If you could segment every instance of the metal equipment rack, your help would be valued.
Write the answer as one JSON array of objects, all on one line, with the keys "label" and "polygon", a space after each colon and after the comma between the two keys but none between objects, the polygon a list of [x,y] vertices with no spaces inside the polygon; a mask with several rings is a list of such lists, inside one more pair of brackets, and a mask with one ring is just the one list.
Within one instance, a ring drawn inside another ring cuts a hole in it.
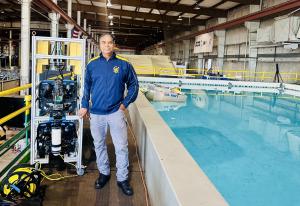
[{"label": "metal equipment rack", "polygon": [[[64,80],[64,77],[71,76],[72,81],[75,82],[77,95],[75,108],[73,112],[65,112],[61,119],[65,121],[74,122],[76,129],[77,138],[74,152],[67,154],[59,154],[63,158],[64,162],[76,162],[77,175],[84,175],[84,170],[82,164],[82,148],[83,126],[83,120],[79,118],[78,111],[80,107],[80,102],[83,92],[85,66],[85,57],[86,39],[72,39],[64,38],[44,37],[32,36],[32,98],[31,121],[31,152],[30,163],[40,162],[41,164],[45,164],[49,163],[49,154],[45,154],[45,156],[39,156],[37,149],[38,145],[37,140],[38,126],[44,122],[55,121],[56,116],[51,115],[51,113],[46,113],[41,112],[39,95],[40,83],[43,81],[49,81],[60,78]],[[59,67],[64,69],[59,70],[59,75],[52,74],[52,78],[48,78],[49,72],[55,73]],[[51,140],[53,137],[53,128],[51,128]],[[61,142],[64,137],[62,132],[61,133]],[[65,88],[60,90],[65,92]],[[65,72],[71,72],[71,74]]]}]

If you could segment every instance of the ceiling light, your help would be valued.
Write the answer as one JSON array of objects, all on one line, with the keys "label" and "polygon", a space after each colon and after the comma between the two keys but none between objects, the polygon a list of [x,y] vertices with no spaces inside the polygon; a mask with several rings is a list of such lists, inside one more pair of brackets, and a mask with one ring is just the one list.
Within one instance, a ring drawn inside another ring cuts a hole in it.
[{"label": "ceiling light", "polygon": [[194,9],[197,10],[201,9],[200,5],[198,3]]},{"label": "ceiling light", "polygon": [[114,25],[112,20],[111,22],[110,20],[110,24],[108,25],[113,26]]},{"label": "ceiling light", "polygon": [[115,34],[113,30],[111,33],[113,36]]},{"label": "ceiling light", "polygon": [[108,1],[106,5],[108,7],[112,7],[111,1],[109,0]]},{"label": "ceiling light", "polygon": [[2,14],[6,12],[4,11],[3,9],[1,12]]},{"label": "ceiling light", "polygon": [[178,16],[178,19],[176,20],[181,21],[183,20],[181,16]]},{"label": "ceiling light", "polygon": [[109,20],[112,20],[113,19],[113,15],[110,13],[108,17]]}]

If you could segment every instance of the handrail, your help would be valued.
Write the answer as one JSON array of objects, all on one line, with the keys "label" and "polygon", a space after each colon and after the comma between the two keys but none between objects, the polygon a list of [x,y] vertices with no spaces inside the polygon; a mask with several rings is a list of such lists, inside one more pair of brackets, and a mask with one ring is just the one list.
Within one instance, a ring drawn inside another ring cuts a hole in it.
[{"label": "handrail", "polygon": [[[162,75],[164,76],[171,75],[169,76],[188,77],[209,76],[209,74],[202,73],[198,73],[199,71],[203,71],[203,70],[207,72],[207,69],[195,68],[183,69],[185,68],[169,68],[142,66],[135,66],[136,73],[139,75],[149,75],[158,76]],[[274,79],[275,72],[269,71],[258,71],[254,72],[245,70],[225,70],[221,71],[215,68],[214,73],[219,72],[217,73],[224,75],[222,76],[214,76],[212,77],[219,78],[217,77],[222,78],[222,77],[235,79],[241,79],[245,80],[254,79],[260,81],[266,80],[270,80]],[[300,80],[300,72],[296,72],[295,71],[291,72],[280,72],[280,74],[283,80],[298,81]]]},{"label": "handrail", "polygon": [[0,119],[0,125],[1,125],[6,122],[17,116],[22,113],[31,108],[31,104],[30,104],[26,106],[6,116]]},{"label": "handrail", "polygon": [[10,139],[6,141],[5,142],[4,144],[0,145],[0,157],[6,152],[19,140],[25,135],[26,131],[30,129],[30,124],[27,125],[27,126],[15,135]]},{"label": "handrail", "polygon": [[[31,145],[27,145],[12,161],[6,166],[5,167],[0,173],[0,178],[16,163],[21,157],[27,153],[28,150],[29,152],[30,146]],[[21,159],[20,161],[22,161]]]},{"label": "handrail", "polygon": [[[30,124],[29,124],[17,134],[13,137],[5,142],[4,144],[0,145],[0,157],[3,155],[15,145],[19,140],[23,138],[26,133],[31,129]],[[0,172],[0,180],[4,174],[23,156],[29,151],[30,147],[30,146],[28,143],[27,145],[16,157],[3,168]],[[21,159],[20,161],[22,161]]]},{"label": "handrail", "polygon": [[31,88],[32,85],[31,84],[28,84],[21,86],[11,89],[5,90],[0,92],[0,97],[1,97],[15,93],[19,91],[24,90],[30,88]]}]

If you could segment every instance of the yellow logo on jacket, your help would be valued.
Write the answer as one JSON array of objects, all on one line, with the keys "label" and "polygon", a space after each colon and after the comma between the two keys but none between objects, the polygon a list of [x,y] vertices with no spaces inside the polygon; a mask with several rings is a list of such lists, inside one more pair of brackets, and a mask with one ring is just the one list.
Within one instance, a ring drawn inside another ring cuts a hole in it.
[{"label": "yellow logo on jacket", "polygon": [[116,66],[114,68],[113,66],[113,71],[115,74],[119,73],[119,68],[120,67]]}]

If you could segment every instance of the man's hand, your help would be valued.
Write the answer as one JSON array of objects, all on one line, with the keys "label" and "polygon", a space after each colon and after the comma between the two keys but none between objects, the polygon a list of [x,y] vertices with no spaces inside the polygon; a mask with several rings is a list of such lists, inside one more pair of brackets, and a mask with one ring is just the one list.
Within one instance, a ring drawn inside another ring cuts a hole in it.
[{"label": "man's hand", "polygon": [[88,110],[85,108],[81,108],[78,113],[80,118],[82,118],[86,116],[88,116]]},{"label": "man's hand", "polygon": [[125,111],[126,109],[126,108],[122,103],[119,108],[119,110]]}]

